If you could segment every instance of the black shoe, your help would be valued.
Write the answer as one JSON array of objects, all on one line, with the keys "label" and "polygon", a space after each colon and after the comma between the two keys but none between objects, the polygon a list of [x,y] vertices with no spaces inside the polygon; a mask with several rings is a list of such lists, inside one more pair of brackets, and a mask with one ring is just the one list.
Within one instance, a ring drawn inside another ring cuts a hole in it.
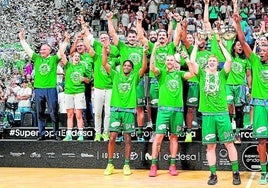
[{"label": "black shoe", "polygon": [[53,137],[53,139],[57,141],[61,141],[62,140],[61,137],[56,135],[56,136]]},{"label": "black shoe", "polygon": [[37,141],[47,140],[46,139],[46,137],[44,136],[38,136]]},{"label": "black shoe", "polygon": [[237,170],[236,172],[233,172],[233,185],[240,185],[241,183],[240,174]]},{"label": "black shoe", "polygon": [[214,185],[218,182],[217,177],[217,175],[215,174],[211,174],[209,177],[209,179],[207,183],[209,184],[207,185]]}]

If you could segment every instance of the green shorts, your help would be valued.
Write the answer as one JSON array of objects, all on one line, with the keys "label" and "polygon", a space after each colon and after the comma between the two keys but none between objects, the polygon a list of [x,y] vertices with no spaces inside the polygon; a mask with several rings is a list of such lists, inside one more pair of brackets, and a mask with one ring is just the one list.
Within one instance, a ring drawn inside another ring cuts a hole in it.
[{"label": "green shorts", "polygon": [[158,107],[158,110],[156,122],[156,129],[155,133],[158,134],[166,134],[166,132],[168,129],[170,133],[179,135],[180,134],[182,133],[183,122],[184,118],[183,113],[183,108],[176,108],[162,107]]},{"label": "green shorts", "polygon": [[197,82],[188,82],[189,87],[187,97],[186,105],[189,106],[196,107],[198,106],[199,96],[199,83]]},{"label": "green shorts", "polygon": [[245,104],[246,100],[246,86],[244,85],[226,85],[227,100],[228,104],[234,104],[236,106],[243,106],[241,105]]},{"label": "green shorts", "polygon": [[144,79],[142,78],[139,83],[137,87],[136,86],[137,98],[137,106],[145,106],[145,96],[144,83]]},{"label": "green shorts", "polygon": [[152,107],[156,107],[158,106],[159,92],[158,82],[156,78],[151,78],[150,83],[150,104]]},{"label": "green shorts", "polygon": [[131,112],[119,111],[111,111],[110,118],[110,122],[109,131],[112,132],[116,132],[121,133],[122,131],[125,133],[133,133],[135,130],[135,113]]},{"label": "green shorts", "polygon": [[230,119],[228,112],[225,113],[220,113],[210,114],[202,113],[202,143],[205,144],[215,144],[217,140],[217,136],[218,136],[220,143],[234,142],[234,135],[231,124]]},{"label": "green shorts", "polygon": [[254,106],[253,111],[253,137],[256,138],[268,138],[268,103],[266,106],[262,106],[258,105],[259,106]]}]

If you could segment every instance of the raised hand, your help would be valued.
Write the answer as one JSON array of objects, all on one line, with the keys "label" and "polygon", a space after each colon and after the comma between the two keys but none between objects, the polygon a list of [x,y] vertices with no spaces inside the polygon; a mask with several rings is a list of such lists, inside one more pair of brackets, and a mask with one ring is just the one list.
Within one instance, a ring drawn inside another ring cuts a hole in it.
[{"label": "raised hand", "polygon": [[19,33],[19,38],[20,40],[24,40],[25,38],[25,30],[23,29],[21,29]]},{"label": "raised hand", "polygon": [[107,20],[111,20],[113,16],[113,13],[111,12],[107,13],[106,16]]}]

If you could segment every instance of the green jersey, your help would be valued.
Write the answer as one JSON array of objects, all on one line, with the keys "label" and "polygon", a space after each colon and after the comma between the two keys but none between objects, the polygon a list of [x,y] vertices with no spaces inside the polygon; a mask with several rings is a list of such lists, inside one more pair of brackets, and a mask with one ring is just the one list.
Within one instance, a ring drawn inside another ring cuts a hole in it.
[{"label": "green jersey", "polygon": [[159,85],[159,97],[158,106],[165,107],[183,107],[183,78],[185,74],[185,72],[184,71],[174,70],[173,72],[169,72],[165,69],[159,69],[160,73],[157,77]]},{"label": "green jersey", "polygon": [[[94,87],[98,88],[99,89],[111,89],[112,87],[112,80],[111,76],[107,73],[105,69],[102,65],[102,54],[95,54],[94,59]],[[112,58],[109,58],[108,56],[108,63],[112,68],[114,63],[113,64]]]},{"label": "green jersey", "polygon": [[57,55],[49,56],[46,58],[41,57],[39,54],[35,53],[34,52],[32,58],[34,62],[34,87],[37,88],[56,88],[57,81],[57,66],[60,59],[59,58]]},{"label": "green jersey", "polygon": [[[119,52],[118,48],[114,45],[110,45],[110,49],[109,58],[117,58],[119,56]],[[102,53],[102,45],[100,41],[94,40],[93,47],[95,51],[95,53],[99,54],[100,56]]]},{"label": "green jersey", "polygon": [[120,54],[120,62],[121,68],[122,70],[123,62],[126,60],[131,60],[133,62],[134,66],[134,71],[139,71],[142,65],[143,55],[143,47],[141,46],[131,46],[126,44],[120,40],[119,40],[118,44],[117,48],[118,47]]},{"label": "green jersey", "polygon": [[[165,63],[167,55],[174,55],[175,53],[175,46],[174,42],[170,42],[172,43],[169,43],[165,46],[161,46],[156,50],[155,55],[155,66],[160,69],[165,69],[166,67]],[[150,54],[151,54],[154,47],[154,43],[150,42],[149,43],[149,48]],[[154,77],[154,74],[150,71],[149,75],[150,77]]]},{"label": "green jersey", "polygon": [[87,73],[86,74],[91,77],[87,77],[90,78],[91,78],[93,73],[92,74],[93,66],[93,59],[90,55],[89,53],[84,53],[80,55],[80,63],[84,65],[86,69]]},{"label": "green jersey", "polygon": [[140,80],[139,73],[135,71],[132,71],[129,76],[125,76],[124,74],[114,71],[116,70],[111,69],[111,73],[110,74],[112,78],[113,83],[111,101],[110,105],[111,107],[122,108],[136,108],[137,105],[136,88]]},{"label": "green jersey", "polygon": [[83,93],[85,90],[85,84],[81,81],[80,77],[85,77],[89,78],[90,76],[91,75],[87,75],[87,70],[83,63],[79,62],[78,64],[74,65],[73,63],[67,62],[67,63],[65,66],[65,72],[66,70],[65,77],[65,89],[64,93],[67,94],[74,94]]},{"label": "green jersey", "polygon": [[248,59],[243,59],[238,56],[240,55],[236,55],[236,56],[232,58],[232,65],[231,70],[228,77],[227,82],[228,85],[243,85],[247,84],[245,82],[246,71],[252,68],[251,67],[249,60],[248,62]]},{"label": "green jersey", "polygon": [[256,54],[255,53],[251,53],[249,60],[251,64],[252,68],[252,75],[253,79],[252,84],[252,98],[261,99],[268,99],[268,65],[267,63],[263,63],[260,61],[260,57]]},{"label": "green jersey", "polygon": [[225,69],[223,69],[215,74],[209,74],[207,73],[202,69],[200,67],[198,72],[197,77],[199,81],[200,90],[199,111],[203,113],[211,113],[228,112],[227,101],[226,87],[226,83],[228,75],[225,71]]},{"label": "green jersey", "polygon": [[[111,77],[106,71],[102,65],[102,46],[100,42],[95,40],[93,45],[96,52],[93,60],[94,66],[94,87],[98,88],[99,89],[111,89],[112,87],[112,81]],[[115,67],[115,65],[117,58],[116,58],[119,54],[119,52],[116,46],[112,45],[110,45],[110,52],[108,58],[108,63],[111,67],[113,70]]]}]

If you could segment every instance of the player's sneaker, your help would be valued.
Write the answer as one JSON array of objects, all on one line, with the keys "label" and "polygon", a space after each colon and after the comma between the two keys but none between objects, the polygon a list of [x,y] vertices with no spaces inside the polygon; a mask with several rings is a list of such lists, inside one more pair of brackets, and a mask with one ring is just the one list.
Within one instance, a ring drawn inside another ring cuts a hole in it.
[{"label": "player's sneaker", "polygon": [[109,133],[103,133],[102,135],[103,141],[106,141],[104,142],[109,141]]},{"label": "player's sneaker", "polygon": [[157,175],[157,166],[155,165],[151,165],[149,175],[149,177],[156,177]]},{"label": "player's sneaker", "polygon": [[140,142],[145,142],[145,139],[142,137],[137,137],[137,141]]},{"label": "player's sneaker", "polygon": [[84,139],[83,135],[79,135],[77,139],[77,141],[81,141],[80,142],[84,141]]},{"label": "player's sneaker", "polygon": [[108,164],[104,172],[104,175],[107,176],[112,174],[114,170],[114,165],[112,164]]},{"label": "player's sneaker", "polygon": [[241,183],[240,174],[237,170],[237,172],[233,172],[233,185],[240,185]]},{"label": "player's sneaker", "polygon": [[241,144],[241,139],[240,134],[235,134],[235,139],[234,143],[237,144]]},{"label": "player's sneaker", "polygon": [[123,170],[123,174],[126,176],[133,174],[132,173],[130,169],[130,166],[128,165],[124,165]]},{"label": "player's sneaker", "polygon": [[266,173],[261,173],[261,176],[259,182],[260,185],[264,185],[267,184],[268,180],[268,174]]},{"label": "player's sneaker", "polygon": [[72,141],[72,136],[67,134],[63,140],[64,141]]},{"label": "player's sneaker", "polygon": [[116,139],[116,142],[123,142],[124,141],[124,137],[121,135],[122,136],[118,136]]},{"label": "player's sneaker", "polygon": [[95,141],[96,142],[100,142],[102,137],[103,136],[99,133],[98,132],[95,136],[94,142]]},{"label": "player's sneaker", "polygon": [[209,185],[214,185],[218,182],[217,177],[217,175],[215,174],[210,173],[212,174],[209,176],[209,179],[207,183]]},{"label": "player's sneaker", "polygon": [[192,142],[192,136],[191,132],[189,133],[190,132],[186,132],[186,135],[185,142]]},{"label": "player's sneaker", "polygon": [[171,165],[170,167],[169,165],[169,172],[171,176],[177,176],[178,175],[178,171],[176,170],[176,166],[175,165]]}]

